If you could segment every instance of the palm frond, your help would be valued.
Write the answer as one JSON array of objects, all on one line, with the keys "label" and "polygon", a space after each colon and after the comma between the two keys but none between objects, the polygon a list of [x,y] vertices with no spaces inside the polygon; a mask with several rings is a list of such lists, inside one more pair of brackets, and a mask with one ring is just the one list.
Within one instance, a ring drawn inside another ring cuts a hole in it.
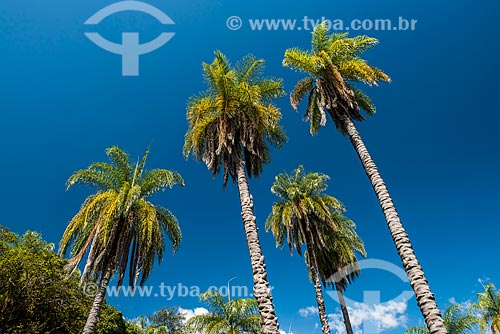
[{"label": "palm frond", "polygon": [[167,188],[171,188],[177,184],[184,186],[184,181],[179,173],[173,171],[162,169],[156,169],[152,170],[146,171],[139,181],[139,184],[141,188],[141,197],[148,197],[154,194],[164,190]]},{"label": "palm frond", "polygon": [[285,55],[283,61],[283,66],[288,67],[294,70],[299,71],[315,76],[320,75],[325,66],[320,58],[306,51],[301,50],[297,48],[293,48],[285,50]]},{"label": "palm frond", "polygon": [[295,111],[299,110],[298,109],[298,105],[303,99],[306,95],[310,93],[313,88],[313,80],[311,77],[307,77],[297,82],[294,89],[290,95],[290,102]]}]

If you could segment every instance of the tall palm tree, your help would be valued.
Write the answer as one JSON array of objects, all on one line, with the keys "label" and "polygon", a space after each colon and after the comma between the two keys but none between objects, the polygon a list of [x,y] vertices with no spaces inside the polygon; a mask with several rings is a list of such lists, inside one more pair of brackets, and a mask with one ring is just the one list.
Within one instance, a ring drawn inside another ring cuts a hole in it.
[{"label": "tall palm tree", "polygon": [[486,324],[491,321],[491,330],[492,334],[500,334],[500,291],[497,291],[494,285],[491,283],[485,286],[485,291],[478,294],[478,303],[473,304],[473,308],[480,311],[482,314],[482,318]]},{"label": "tall palm tree", "polygon": [[281,80],[261,78],[264,60],[256,60],[253,56],[247,56],[233,68],[226,57],[220,52],[216,50],[214,61],[210,64],[203,63],[204,78],[208,85],[207,91],[190,99],[187,110],[189,125],[185,138],[184,153],[187,159],[191,151],[196,159],[203,161],[214,177],[222,168],[225,187],[229,176],[238,184],[244,229],[249,250],[254,282],[254,295],[257,300],[261,317],[262,333],[267,334],[279,334],[279,327],[270,291],[264,259],[261,249],[253,206],[253,200],[248,187],[247,177],[257,176],[261,173],[263,164],[270,161],[269,144],[279,147],[286,141],[286,137],[279,123],[281,116],[279,109],[272,104],[272,100],[285,94],[282,88]]},{"label": "tall palm tree", "polygon": [[363,242],[355,230],[355,226],[354,222],[348,219],[340,212],[334,212],[334,218],[337,224],[338,228],[333,234],[324,234],[325,243],[329,246],[325,252],[317,252],[316,258],[318,266],[319,275],[322,281],[323,285],[329,284],[336,289],[347,334],[353,334],[353,331],[343,293],[346,289],[348,284],[351,284],[355,278],[359,276],[360,270],[357,258],[355,253],[359,253],[366,258],[366,252]]},{"label": "tall palm tree", "polygon": [[371,99],[360,90],[354,87],[351,83],[360,82],[375,86],[381,81],[389,82],[390,78],[381,70],[368,64],[360,55],[365,51],[378,43],[377,39],[364,36],[346,38],[347,34],[329,34],[325,23],[317,26],[312,35],[312,50],[306,51],[295,48],[286,50],[283,62],[284,66],[306,73],[308,77],[299,81],[290,97],[292,107],[297,110],[299,103],[308,95],[305,119],[309,121],[311,134],[315,134],[326,122],[326,111],[330,115],[338,130],[343,134],[347,134],[358,155],[380,203],[397,250],[416,296],[417,302],[431,334],[447,333],[436,301],[414,252],[408,236],[402,224],[387,188],[375,164],[359,134],[353,121],[364,121],[360,108],[370,116],[376,111]]},{"label": "tall palm tree", "polygon": [[[482,332],[482,327],[481,320],[476,317],[468,312],[465,312],[461,309],[459,304],[453,304],[447,308],[444,314],[444,323],[449,334],[469,334],[473,333],[478,329]],[[427,327],[417,326],[409,328],[405,331],[405,334],[429,334],[429,331]]]},{"label": "tall palm tree", "polygon": [[260,317],[257,307],[258,305],[256,299],[248,298],[236,299],[225,301],[219,293],[214,291],[209,291],[204,293],[200,296],[200,300],[205,302],[209,307],[209,313],[195,316],[188,320],[186,325],[194,330],[193,332],[208,334],[260,334]]},{"label": "tall palm tree", "polygon": [[294,247],[298,253],[302,256],[302,245],[306,246],[306,260],[315,289],[318,308],[323,334],[329,334],[330,332],[320,278],[326,283],[326,273],[333,273],[351,262],[355,252],[350,246],[356,247],[364,252],[363,245],[358,236],[355,244],[349,244],[352,233],[353,223],[345,218],[342,214],[344,209],[341,203],[333,197],[324,193],[327,187],[328,176],[320,173],[305,173],[303,167],[299,166],[291,175],[283,174],[277,175],[271,190],[279,199],[273,206],[272,211],[266,222],[267,231],[271,230],[276,239],[277,246],[282,247],[287,242],[291,255]]},{"label": "tall palm tree", "polygon": [[82,334],[90,334],[94,333],[108,284],[113,274],[118,273],[118,287],[122,284],[127,267],[129,271],[129,283],[132,287],[136,285],[139,278],[142,286],[152,270],[155,257],[161,262],[165,248],[165,237],[170,238],[175,253],[181,240],[181,233],[176,217],[164,207],[154,205],[146,200],[152,195],[177,184],[185,185],[179,173],[163,169],[144,170],[149,151],[148,149],[142,159],[135,164],[131,164],[129,155],[116,146],[106,150],[110,163],[100,162],[91,164],[88,168],[76,171],[67,181],[67,189],[76,184],[90,185],[97,189],[96,193],[87,197],[79,211],[69,223],[61,239],[59,252],[62,256],[70,248],[71,257],[68,267],[70,271],[75,271],[88,249],[87,261],[80,282],[85,283],[89,277],[98,281],[98,288]]}]

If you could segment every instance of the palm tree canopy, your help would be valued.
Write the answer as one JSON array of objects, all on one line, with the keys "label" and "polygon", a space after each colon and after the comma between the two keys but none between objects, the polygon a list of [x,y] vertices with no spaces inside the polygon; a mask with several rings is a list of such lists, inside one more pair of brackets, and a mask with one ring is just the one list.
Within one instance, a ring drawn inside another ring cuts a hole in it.
[{"label": "palm tree canopy", "polygon": [[287,140],[282,128],[278,123],[281,118],[281,114],[278,108],[270,102],[284,94],[281,79],[261,78],[265,61],[256,59],[252,54],[245,57],[233,68],[227,58],[219,51],[215,51],[215,58],[211,64],[203,63],[204,78],[208,86],[206,91],[190,99],[187,109],[187,117],[189,124],[188,130],[185,136],[184,154],[187,159],[191,151],[195,158],[204,161],[214,177],[223,167],[224,185],[226,185],[229,176],[236,180],[236,170],[241,161],[245,161],[248,176],[257,176],[261,173],[263,163],[270,162],[269,149],[269,144],[279,147]]},{"label": "palm tree canopy", "polygon": [[163,169],[144,170],[149,151],[135,164],[131,164],[129,155],[116,146],[106,149],[110,163],[100,162],[91,164],[88,168],[76,171],[67,181],[67,189],[76,184],[89,185],[97,189],[96,193],[87,197],[77,214],[72,218],[65,231],[60,242],[59,252],[62,256],[69,248],[71,258],[69,264],[71,271],[76,269],[90,246],[98,256],[89,259],[93,275],[97,276],[101,271],[114,239],[117,249],[117,256],[114,260],[113,269],[119,272],[119,285],[121,284],[129,261],[130,285],[134,285],[141,274],[141,286],[152,270],[155,257],[161,262],[165,248],[165,236],[171,240],[174,252],[178,249],[181,239],[181,231],[176,218],[168,209],[150,203],[146,198],[176,184],[185,185],[179,173]]},{"label": "palm tree canopy", "polygon": [[[294,247],[299,254],[303,253],[301,249],[306,240],[306,231],[311,231],[312,238],[311,243],[315,255],[319,273],[323,285],[330,283],[334,286],[333,274],[340,275],[337,280],[343,288],[345,279],[350,283],[353,278],[359,274],[359,268],[356,257],[356,252],[366,255],[363,243],[360,237],[356,234],[354,222],[346,218],[343,214],[345,210],[341,202],[334,197],[324,193],[327,188],[328,176],[321,173],[305,173],[303,166],[299,166],[291,175],[285,174],[277,175],[273,184],[271,190],[280,199],[272,206],[272,211],[266,222],[267,231],[271,230],[276,239],[277,246],[281,247],[287,242],[291,254]],[[306,261],[309,266],[309,254],[307,254]]]},{"label": "palm tree canopy", "polygon": [[256,299],[250,298],[234,299],[227,302],[219,293],[214,291],[207,291],[200,296],[200,300],[207,304],[210,313],[195,316],[187,321],[187,326],[191,327],[194,331],[206,334],[255,334],[260,333],[260,317],[258,311]]},{"label": "palm tree canopy", "polygon": [[280,199],[272,206],[272,211],[266,221],[266,231],[271,230],[276,239],[277,246],[282,247],[286,240],[291,254],[294,246],[298,254],[303,254],[301,249],[307,238],[307,231],[311,231],[313,237],[312,244],[322,249],[326,246],[323,236],[325,231],[334,232],[337,228],[336,219],[338,216],[334,214],[345,211],[343,205],[334,197],[324,193],[327,187],[328,176],[320,173],[305,173],[303,166],[299,166],[291,175],[284,173],[277,175],[270,191]]},{"label": "palm tree canopy", "polygon": [[473,305],[474,309],[479,310],[482,314],[482,318],[487,322],[491,322],[491,328],[495,330],[497,334],[500,333],[500,291],[497,291],[494,284],[490,283],[485,286],[485,291],[478,294],[478,302]]},{"label": "palm tree canopy", "polygon": [[[474,333],[478,329],[483,333],[483,328],[480,320],[469,312],[464,312],[461,308],[459,304],[453,304],[447,308],[445,312],[444,322],[446,329],[447,327],[448,334],[465,334]],[[428,328],[424,326],[415,326],[406,330],[404,334],[428,334],[429,332]]]},{"label": "palm tree canopy", "polygon": [[308,100],[304,119],[310,122],[310,134],[318,133],[320,127],[326,125],[326,115],[325,110],[330,114],[337,128],[345,135],[346,131],[340,119],[345,116],[355,120],[361,121],[365,119],[360,112],[361,107],[369,116],[375,112],[375,107],[370,98],[360,90],[354,87],[353,83],[359,82],[376,86],[380,82],[390,82],[390,77],[378,68],[368,64],[361,56],[367,50],[378,43],[377,39],[366,36],[357,36],[349,39],[347,33],[335,34],[328,34],[327,24],[324,22],[315,28],[312,34],[311,50],[306,51],[298,48],[293,48],[286,50],[283,62],[284,66],[306,73],[308,76],[298,82],[290,96],[290,103],[296,111],[300,102],[308,95]]}]

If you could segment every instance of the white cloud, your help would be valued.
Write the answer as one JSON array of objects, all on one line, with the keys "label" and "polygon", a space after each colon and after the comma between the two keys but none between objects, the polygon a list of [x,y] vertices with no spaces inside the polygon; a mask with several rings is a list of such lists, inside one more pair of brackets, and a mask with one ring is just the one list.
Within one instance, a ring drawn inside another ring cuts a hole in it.
[{"label": "white cloud", "polygon": [[[402,301],[398,302],[394,301],[389,301],[389,302],[381,304],[370,305],[362,303],[354,303],[352,307],[347,306],[351,323],[354,333],[359,334],[363,333],[363,326],[365,322],[377,327],[378,331],[397,328],[406,325],[407,317],[405,313],[407,308],[407,301]],[[340,309],[337,313],[329,314],[329,321],[331,329],[334,333],[342,334],[345,333],[345,327]]]},{"label": "white cloud", "polygon": [[185,322],[186,321],[193,317],[197,315],[205,314],[209,313],[208,310],[202,307],[200,307],[192,309],[186,309],[179,307],[178,309],[178,313],[183,314],[185,318]]},{"label": "white cloud", "polygon": [[457,302],[455,298],[453,297],[452,297],[448,299],[448,302],[451,304],[457,304]]},{"label": "white cloud", "polygon": [[310,306],[303,308],[299,309],[299,313],[301,316],[306,318],[312,315],[316,315],[319,314],[317,307],[311,306]]},{"label": "white cloud", "polygon": [[295,334],[292,332],[287,332],[283,330],[280,330],[279,333],[282,334]]}]

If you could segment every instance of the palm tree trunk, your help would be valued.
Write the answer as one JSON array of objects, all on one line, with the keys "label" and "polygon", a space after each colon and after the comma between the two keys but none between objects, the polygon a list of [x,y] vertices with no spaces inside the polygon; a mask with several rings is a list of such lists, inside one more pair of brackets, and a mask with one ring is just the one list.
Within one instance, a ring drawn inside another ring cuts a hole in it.
[{"label": "palm tree trunk", "polygon": [[380,175],[377,167],[364,144],[354,124],[349,117],[343,117],[342,120],[352,143],[360,159],[379,201],[385,217],[392,237],[402,262],[410,283],[416,296],[417,303],[422,313],[430,334],[442,334],[447,333],[443,320],[434,296],[424,275],[424,273],[417,259],[408,236],[402,224],[386,186]]},{"label": "palm tree trunk", "polygon": [[335,286],[338,295],[339,301],[341,307],[341,311],[343,316],[344,322],[346,329],[346,333],[349,334],[353,334],[352,326],[350,320],[348,312],[343,294],[342,289],[340,285],[336,283]]},{"label": "palm tree trunk", "polygon": [[108,284],[113,272],[111,265],[107,264],[107,268],[102,277],[99,286],[97,293],[94,298],[86,323],[83,330],[82,334],[95,334],[96,326],[98,322],[101,308],[106,294]]},{"label": "palm tree trunk", "polygon": [[253,211],[253,200],[250,194],[243,162],[241,162],[237,171],[237,180],[242,211],[241,213],[248,246],[249,250],[254,282],[254,296],[258,303],[258,307],[261,318],[261,324],[262,334],[279,334],[279,327],[278,320],[276,316],[272,297],[270,293],[269,283],[267,279],[266,267],[262,253],[258,233],[258,229],[256,223],[256,218]]},{"label": "palm tree trunk", "polygon": [[[322,334],[330,334],[330,329],[327,316],[324,298],[323,296],[321,283],[319,277],[318,267],[316,257],[314,253],[313,248],[310,242],[312,236],[309,236],[307,244],[307,250],[309,258],[309,268],[314,284],[319,316],[321,324]],[[352,334],[351,332],[347,334]],[[307,232],[311,233],[310,231]]]}]

